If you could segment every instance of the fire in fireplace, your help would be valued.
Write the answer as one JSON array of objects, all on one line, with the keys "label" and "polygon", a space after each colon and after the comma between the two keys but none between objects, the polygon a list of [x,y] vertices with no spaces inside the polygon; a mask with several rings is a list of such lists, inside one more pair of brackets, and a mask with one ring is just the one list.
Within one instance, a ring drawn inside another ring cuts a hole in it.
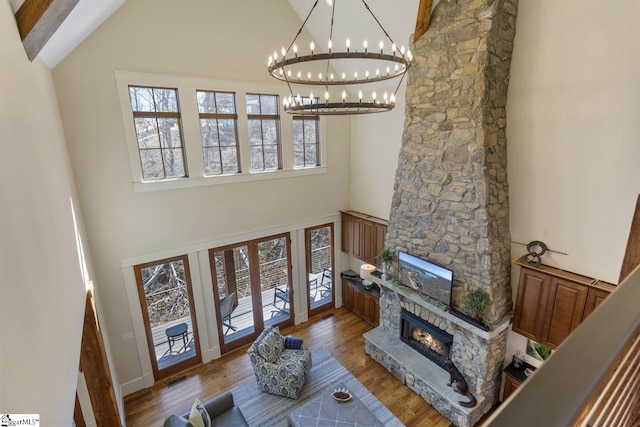
[{"label": "fire in fireplace", "polygon": [[443,330],[410,312],[403,309],[401,317],[400,339],[407,344],[431,360],[439,366],[446,370],[444,363],[449,357],[451,346],[453,342],[453,336]]}]

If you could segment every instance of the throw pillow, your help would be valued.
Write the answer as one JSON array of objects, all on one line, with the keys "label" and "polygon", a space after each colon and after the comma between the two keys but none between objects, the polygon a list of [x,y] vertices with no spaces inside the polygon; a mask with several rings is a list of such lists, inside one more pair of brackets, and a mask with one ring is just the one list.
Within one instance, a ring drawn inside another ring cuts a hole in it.
[{"label": "throw pillow", "polygon": [[291,349],[298,350],[302,349],[303,341],[302,339],[294,337],[288,336],[284,338],[284,348],[287,349]]},{"label": "throw pillow", "polygon": [[211,420],[210,416],[202,403],[199,399],[196,399],[191,409],[189,417],[189,422],[195,427],[211,427]]},{"label": "throw pillow", "polygon": [[261,341],[258,346],[258,351],[261,356],[268,362],[274,363],[278,360],[283,350],[283,339],[280,333],[278,328],[275,328],[265,336]]}]

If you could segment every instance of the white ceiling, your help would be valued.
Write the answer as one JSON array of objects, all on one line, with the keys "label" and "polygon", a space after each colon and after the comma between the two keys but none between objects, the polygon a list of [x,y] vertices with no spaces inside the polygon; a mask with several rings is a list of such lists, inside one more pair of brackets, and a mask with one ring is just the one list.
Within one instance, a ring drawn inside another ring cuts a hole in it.
[{"label": "white ceiling", "polygon": [[[119,8],[124,4],[126,0],[80,0],[76,6],[42,50],[38,56],[49,68],[53,68]],[[348,36],[352,41],[352,46],[362,49],[362,41],[367,38],[371,48],[377,47],[381,38],[379,29],[360,1],[352,0],[334,0],[336,4],[336,15],[334,21],[334,40],[345,40]],[[414,30],[420,0],[366,0],[371,9],[397,45],[408,45],[409,38]],[[331,8],[327,6],[326,0],[320,0],[317,9],[307,27],[313,38],[325,46],[328,39],[329,23]],[[288,0],[290,5],[302,22],[307,15],[315,0]],[[25,0],[9,0],[14,13]]]}]

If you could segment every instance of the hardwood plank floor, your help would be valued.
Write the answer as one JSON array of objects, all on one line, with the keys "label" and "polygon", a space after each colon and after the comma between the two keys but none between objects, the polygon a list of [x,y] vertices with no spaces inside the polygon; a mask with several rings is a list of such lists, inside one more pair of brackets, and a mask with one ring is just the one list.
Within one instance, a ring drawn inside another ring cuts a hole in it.
[{"label": "hardwood plank floor", "polygon": [[[304,339],[304,345],[312,350],[325,350],[332,353],[357,379],[406,425],[410,427],[418,426],[449,427],[451,423],[430,406],[420,397],[398,381],[385,369],[364,353],[364,333],[373,327],[345,308],[332,310],[311,319],[306,323],[283,330],[283,335],[292,335]],[[250,361],[246,353],[247,346],[216,360],[181,373],[174,377],[156,384],[152,387],[125,397],[125,409],[127,426],[134,427],[161,426],[165,418],[172,414],[182,414],[188,412],[195,398],[205,400],[233,388],[240,383],[254,377]]]}]

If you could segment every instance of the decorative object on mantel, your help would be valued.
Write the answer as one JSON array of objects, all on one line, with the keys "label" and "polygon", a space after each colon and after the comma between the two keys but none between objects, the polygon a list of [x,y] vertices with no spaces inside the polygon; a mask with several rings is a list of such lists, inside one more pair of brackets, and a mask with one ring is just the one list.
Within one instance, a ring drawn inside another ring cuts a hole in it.
[{"label": "decorative object on mantel", "polygon": [[484,324],[486,324],[486,318],[488,317],[491,305],[491,299],[488,293],[482,289],[474,288],[467,291],[462,298],[462,302],[466,314],[470,316],[475,320]]},{"label": "decorative object on mantel", "polygon": [[394,257],[391,252],[388,248],[384,248],[376,258],[379,259],[382,265],[382,273],[383,273],[382,277],[385,281],[390,279],[390,273],[391,265],[394,259]]},{"label": "decorative object on mantel", "polygon": [[370,278],[371,273],[376,270],[376,266],[369,264],[362,264],[360,268],[360,278],[364,280],[369,280]]},{"label": "decorative object on mantel", "polygon": [[545,243],[541,241],[533,241],[529,243],[528,242],[527,247],[528,253],[524,259],[526,263],[532,266],[538,267],[542,264],[541,256],[545,254],[548,249]]},{"label": "decorative object on mantel", "polygon": [[[316,0],[304,21],[289,46],[273,53],[268,59],[268,71],[271,76],[286,83],[291,95],[283,100],[286,113],[301,115],[336,115],[372,113],[388,111],[395,107],[395,96],[412,59],[411,51],[402,46],[398,47],[373,12],[365,0],[362,0],[364,16],[368,12],[379,29],[380,41],[370,49],[366,38],[362,42],[362,51],[356,47],[352,48],[349,37],[342,43],[334,43],[334,17],[338,0],[324,0],[331,8],[328,39],[326,45],[318,46],[312,41],[309,47],[309,53],[299,53],[296,42],[315,10],[320,0]],[[381,90],[378,82],[400,78],[396,87],[389,95],[386,91],[378,96],[375,89]],[[357,85],[371,91],[365,94],[359,89],[357,99],[349,99],[348,89]],[[295,94],[292,85],[311,85],[311,93],[302,95]],[[351,22],[358,17],[349,16],[349,9],[339,9],[344,16],[339,17],[338,22]],[[312,94],[316,88],[318,97]],[[348,5],[356,2],[344,2]]]},{"label": "decorative object on mantel", "polygon": [[455,383],[454,390],[459,393],[471,399],[467,402],[459,401],[459,405],[470,408],[475,406],[477,402],[475,397],[473,395],[469,390],[468,385],[466,381],[461,373],[453,363],[451,360],[446,360],[445,365],[450,374],[450,380],[448,384],[450,386]]}]

